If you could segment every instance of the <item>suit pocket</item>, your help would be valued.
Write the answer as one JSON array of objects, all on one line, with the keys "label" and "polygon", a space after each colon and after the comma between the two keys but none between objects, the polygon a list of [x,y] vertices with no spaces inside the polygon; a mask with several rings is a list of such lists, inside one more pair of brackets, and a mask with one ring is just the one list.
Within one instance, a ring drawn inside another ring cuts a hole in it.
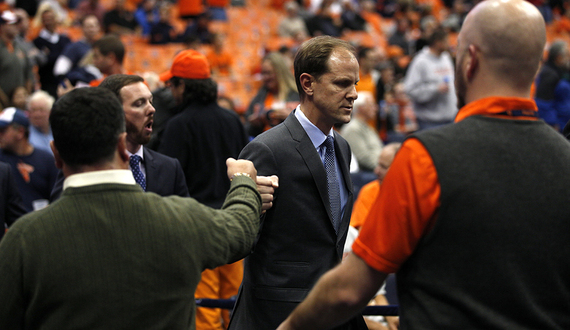
[{"label": "suit pocket", "polygon": [[309,289],[291,288],[285,288],[263,287],[258,287],[254,289],[256,298],[266,300],[287,302],[291,302],[300,303],[307,296]]},{"label": "suit pocket", "polygon": [[266,265],[266,276],[264,283],[256,287],[255,292],[256,297],[260,299],[290,302],[300,302],[305,297],[309,290],[308,286],[310,273],[310,265],[308,262],[296,261],[274,261]]}]

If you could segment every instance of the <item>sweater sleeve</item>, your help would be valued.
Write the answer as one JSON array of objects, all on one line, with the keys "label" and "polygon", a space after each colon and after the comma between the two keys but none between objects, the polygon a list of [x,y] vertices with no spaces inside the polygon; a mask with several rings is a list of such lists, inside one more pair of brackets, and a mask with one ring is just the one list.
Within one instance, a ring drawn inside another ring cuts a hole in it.
[{"label": "sweater sleeve", "polygon": [[22,280],[24,276],[22,272],[23,268],[22,261],[23,255],[22,251],[23,247],[21,236],[17,230],[9,230],[0,243],[0,274],[2,274],[2,279],[0,282],[0,329],[24,329],[23,319],[25,311]]}]

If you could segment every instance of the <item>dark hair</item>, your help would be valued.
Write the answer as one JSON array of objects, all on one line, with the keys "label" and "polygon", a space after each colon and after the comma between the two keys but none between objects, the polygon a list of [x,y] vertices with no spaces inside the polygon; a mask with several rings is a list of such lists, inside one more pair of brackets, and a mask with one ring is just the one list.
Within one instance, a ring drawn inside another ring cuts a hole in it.
[{"label": "dark hair", "polygon": [[105,88],[111,91],[118,97],[121,102],[123,101],[121,96],[120,91],[123,87],[140,82],[144,82],[143,78],[137,75],[118,74],[114,74],[107,77],[100,83],[99,87]]},{"label": "dark hair", "polygon": [[308,40],[303,43],[296,54],[294,61],[294,67],[295,79],[300,98],[303,101],[305,94],[301,86],[300,79],[301,74],[306,73],[312,75],[315,79],[319,79],[324,74],[329,72],[328,61],[333,51],[339,48],[345,49],[351,52],[356,58],[355,50],[353,46],[347,42],[330,36],[320,36]]},{"label": "dark hair", "polygon": [[112,52],[115,56],[117,61],[122,64],[124,59],[125,49],[123,44],[119,37],[112,35],[107,35],[94,42],[92,46],[93,49],[97,48],[102,55],[106,56]]},{"label": "dark hair", "polygon": [[442,27],[440,26],[436,28],[435,29],[427,39],[428,46],[432,46],[437,42],[445,40],[448,36],[448,35],[447,31]]},{"label": "dark hair", "polygon": [[373,49],[369,47],[363,47],[358,50],[358,61],[360,62],[361,59],[366,57],[370,51],[374,50]]},{"label": "dark hair", "polygon": [[183,104],[187,105],[191,103],[197,103],[206,104],[213,103],[217,102],[217,83],[210,78],[204,79],[185,79],[177,77],[173,77],[170,81],[177,86],[183,83],[185,86]]},{"label": "dark hair", "polygon": [[125,132],[125,118],[123,109],[117,97],[107,89],[99,87],[91,88],[77,88],[62,96],[53,106],[49,119],[54,139],[54,143],[63,161],[72,168],[84,165],[95,165],[102,164],[113,159],[120,133]]},{"label": "dark hair", "polygon": [[96,15],[92,14],[88,14],[86,15],[81,18],[80,18],[79,22],[82,27],[84,23],[87,19],[87,18],[91,17],[95,17],[99,23],[99,20]]},{"label": "dark hair", "polygon": [[556,64],[555,63],[558,57],[562,55],[567,47],[567,45],[565,41],[564,41],[559,40],[552,43],[548,51],[547,62],[552,64]]}]

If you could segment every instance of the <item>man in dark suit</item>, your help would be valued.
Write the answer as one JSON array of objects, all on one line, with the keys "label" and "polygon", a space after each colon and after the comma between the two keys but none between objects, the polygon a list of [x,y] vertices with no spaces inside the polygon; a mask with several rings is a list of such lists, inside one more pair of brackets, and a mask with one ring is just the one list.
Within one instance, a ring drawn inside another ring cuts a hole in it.
[{"label": "man in dark suit", "polygon": [[2,239],[6,227],[8,227],[14,223],[18,218],[26,213],[23,203],[14,179],[12,175],[12,167],[8,164],[0,161],[0,225],[1,223],[0,232],[0,239]]},{"label": "man in dark suit", "polygon": [[146,182],[146,191],[154,192],[162,196],[175,195],[185,197],[189,195],[184,173],[178,160],[164,155],[144,147],[150,141],[155,110],[152,104],[152,94],[142,77],[136,75],[117,74],[107,77],[99,86],[106,88],[117,94],[122,103],[125,114],[127,129],[127,150],[131,157],[130,168],[136,178],[136,168],[133,172],[133,164],[132,155],[139,155],[141,159],[140,168]]},{"label": "man in dark suit", "polygon": [[[99,86],[108,89],[118,96],[122,103],[126,121],[127,131],[127,150],[131,159],[129,166],[135,177],[142,172],[142,178],[139,176],[141,182],[136,181],[141,185],[147,185],[142,189],[164,196],[177,195],[183,197],[189,196],[184,174],[178,160],[164,155],[144,147],[150,140],[155,109],[152,104],[152,94],[149,89],[144,83],[144,79],[136,75],[117,74],[107,77]],[[60,174],[51,198],[54,201],[60,195],[64,176]],[[138,164],[133,163],[133,155],[140,157]]]},{"label": "man in dark suit", "polygon": [[[347,234],[353,200],[352,185],[349,174],[350,150],[348,143],[333,130],[333,124],[350,122],[353,103],[357,96],[355,86],[359,79],[359,67],[353,47],[346,42],[330,37],[318,37],[305,42],[299,49],[294,62],[295,76],[301,102],[283,123],[260,135],[243,149],[240,158],[252,160],[261,175],[277,174],[280,179],[273,206],[264,216],[263,223],[256,245],[244,263],[244,277],[229,329],[275,329],[307,294],[320,276],[340,262]],[[367,329],[360,316],[343,325],[340,329]]]},{"label": "man in dark suit", "polygon": [[546,27],[542,14],[532,3],[522,0],[485,0],[473,7],[465,18],[457,39],[455,83],[459,110],[454,124],[417,133],[405,140],[382,183],[382,188],[347,258],[321,278],[306,299],[277,330],[310,330],[329,329],[360,311],[377,291],[388,274],[396,272],[401,329],[570,329],[570,271],[568,242],[570,238],[570,190],[570,143],[538,118],[536,103],[530,98],[532,85],[540,64],[547,38]]}]

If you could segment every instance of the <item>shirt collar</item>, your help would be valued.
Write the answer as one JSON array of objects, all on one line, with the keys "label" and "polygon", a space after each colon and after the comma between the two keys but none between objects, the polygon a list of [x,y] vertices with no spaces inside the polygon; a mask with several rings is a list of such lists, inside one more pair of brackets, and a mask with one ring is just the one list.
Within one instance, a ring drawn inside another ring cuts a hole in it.
[{"label": "shirt collar", "polygon": [[57,44],[59,40],[59,34],[57,33],[51,33],[47,30],[45,28],[40,31],[39,36],[44,39],[49,41],[49,42],[53,44]]},{"label": "shirt collar", "polygon": [[[466,105],[460,109],[455,119],[455,123],[474,115],[485,115],[489,116],[503,112],[506,110],[524,110],[537,111],[536,103],[532,99],[515,97],[488,97],[477,100]],[[537,120],[537,118],[531,117],[516,116],[500,115],[496,115],[497,117],[513,119],[533,120]]]},{"label": "shirt collar", "polygon": [[64,190],[70,187],[81,187],[94,185],[101,184],[107,184],[111,183],[118,184],[128,184],[136,185],[132,172],[129,170],[103,170],[101,171],[94,171],[82,173],[74,174],[68,177],[64,180],[63,189]]},{"label": "shirt collar", "polygon": [[333,136],[334,139],[332,127],[327,136],[318,128],[311,122],[309,120],[301,110],[300,105],[294,110],[294,114],[309,137],[315,148],[318,149],[326,139],[328,135]]},{"label": "shirt collar", "polygon": [[[135,154],[141,157],[141,160],[144,160],[143,152],[143,148],[141,145],[140,147]],[[127,149],[127,153],[129,157],[133,155],[134,154],[130,153]]]}]

